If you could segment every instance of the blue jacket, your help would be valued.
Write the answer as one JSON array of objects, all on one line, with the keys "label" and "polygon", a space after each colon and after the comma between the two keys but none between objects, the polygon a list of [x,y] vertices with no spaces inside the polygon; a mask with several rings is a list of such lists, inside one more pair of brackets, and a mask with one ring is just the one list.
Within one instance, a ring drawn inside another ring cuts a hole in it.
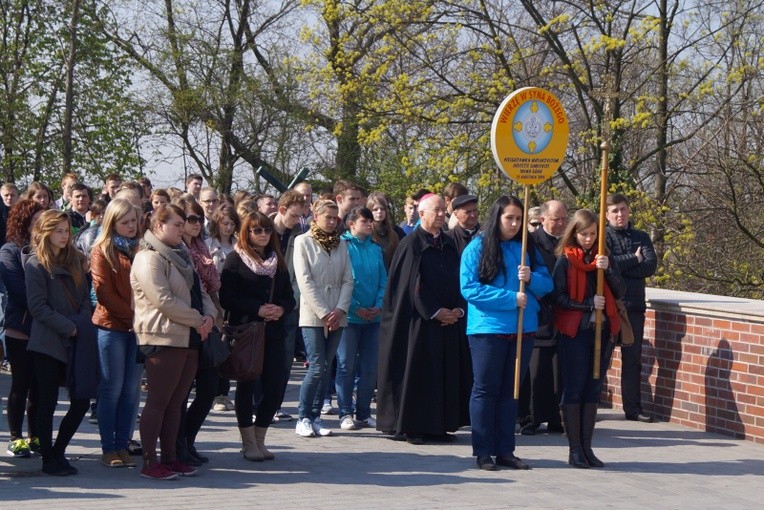
[{"label": "blue jacket", "polygon": [[355,312],[360,308],[370,308],[375,307],[381,309],[387,280],[387,273],[385,269],[382,248],[367,237],[363,242],[347,231],[341,237],[346,242],[351,264],[353,279],[353,288],[352,299],[348,316],[348,322],[352,324],[368,324],[380,321],[381,315],[378,315],[374,321],[367,321],[357,316]]},{"label": "blue jacket", "polygon": [[[500,243],[503,254],[506,277],[501,271],[490,284],[483,284],[477,279],[484,238],[482,233],[466,246],[461,258],[460,275],[461,292],[468,304],[467,317],[467,334],[516,334],[518,330],[518,309],[516,305],[516,298],[519,288],[517,272],[521,257],[521,242],[512,240]],[[535,332],[538,326],[538,315],[540,308],[538,300],[553,289],[552,279],[537,248],[533,246],[530,254],[532,264],[526,256],[526,262],[532,269],[530,282],[524,286],[528,299],[523,318],[523,332]]]}]

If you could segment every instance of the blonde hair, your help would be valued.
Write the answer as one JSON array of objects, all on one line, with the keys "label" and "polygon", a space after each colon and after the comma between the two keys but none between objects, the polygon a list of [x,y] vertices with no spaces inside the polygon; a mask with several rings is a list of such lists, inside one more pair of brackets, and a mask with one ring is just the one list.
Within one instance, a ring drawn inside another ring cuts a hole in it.
[{"label": "blonde hair", "polygon": [[140,237],[141,216],[140,212],[127,198],[116,198],[109,202],[106,208],[100,231],[95,241],[92,250],[101,249],[108,263],[115,273],[117,270],[116,257],[113,239],[116,234],[116,223],[133,211],[136,216],[138,230],[136,236]]},{"label": "blonde hair", "polygon": [[[69,271],[76,286],[79,287],[85,283],[85,267],[86,257],[73,247],[72,241],[70,217],[67,213],[59,210],[46,210],[41,214],[34,227],[32,235],[32,248],[40,263],[51,275],[55,266],[62,267]],[[50,240],[50,236],[61,222],[66,222],[69,235],[66,246],[55,255]]]}]

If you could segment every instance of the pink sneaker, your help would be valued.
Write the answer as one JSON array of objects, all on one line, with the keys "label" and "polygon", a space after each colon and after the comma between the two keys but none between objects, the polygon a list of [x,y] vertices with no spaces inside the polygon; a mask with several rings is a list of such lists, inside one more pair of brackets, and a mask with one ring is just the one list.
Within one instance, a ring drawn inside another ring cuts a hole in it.
[{"label": "pink sneaker", "polygon": [[178,474],[168,469],[165,464],[157,463],[155,462],[150,465],[144,464],[140,474],[142,477],[159,480],[172,480],[178,478]]},{"label": "pink sneaker", "polygon": [[164,463],[161,465],[165,466],[168,471],[175,474],[183,476],[193,476],[197,474],[198,470],[178,461],[168,463]]}]

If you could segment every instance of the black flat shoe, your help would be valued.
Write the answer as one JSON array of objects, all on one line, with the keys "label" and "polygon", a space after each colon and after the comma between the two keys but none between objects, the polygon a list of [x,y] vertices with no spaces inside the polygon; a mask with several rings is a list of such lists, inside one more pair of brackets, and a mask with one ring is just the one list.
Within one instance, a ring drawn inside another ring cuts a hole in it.
[{"label": "black flat shoe", "polygon": [[496,465],[491,457],[492,456],[479,456],[476,458],[476,462],[479,469],[489,471],[496,471]]},{"label": "black flat shoe", "polygon": [[652,416],[640,411],[641,412],[626,414],[626,420],[633,421],[637,421],[645,423],[652,423],[654,420]]},{"label": "black flat shoe", "polygon": [[444,433],[445,434],[433,435],[427,435],[426,438],[436,442],[447,443],[452,443],[456,442],[456,435],[452,434]]},{"label": "black flat shoe", "polygon": [[539,427],[540,426],[534,423],[529,423],[524,426],[520,429],[520,434],[530,436],[534,435]]},{"label": "black flat shoe", "polygon": [[198,453],[198,452],[194,445],[190,445],[186,448],[188,449],[188,453],[189,455],[197,460],[202,463],[207,463],[209,462],[209,458]]},{"label": "black flat shoe", "polygon": [[508,467],[519,470],[527,470],[531,469],[530,466],[517,457],[511,454],[506,455],[496,455],[496,464],[503,466]]},{"label": "black flat shoe", "polygon": [[407,442],[414,445],[421,445],[425,444],[425,440],[423,436],[419,435],[407,435],[406,438]]}]

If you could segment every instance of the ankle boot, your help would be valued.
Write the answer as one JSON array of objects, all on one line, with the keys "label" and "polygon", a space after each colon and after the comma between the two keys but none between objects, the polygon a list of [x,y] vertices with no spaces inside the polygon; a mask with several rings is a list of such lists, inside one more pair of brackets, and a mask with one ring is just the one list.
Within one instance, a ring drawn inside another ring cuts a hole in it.
[{"label": "ankle boot", "polygon": [[581,444],[584,455],[589,465],[597,468],[604,467],[604,463],[596,457],[591,447],[597,412],[597,403],[588,403],[583,405],[581,420]]},{"label": "ankle boot", "polygon": [[568,463],[572,466],[578,468],[589,468],[589,465],[583,452],[581,442],[581,404],[566,404],[560,406],[562,421],[569,445],[569,456]]},{"label": "ankle boot", "polygon": [[266,427],[262,427],[254,426],[254,429],[256,441],[256,445],[265,460],[271,460],[275,459],[275,455],[270,452],[266,447],[264,443],[265,437],[268,429]]},{"label": "ankle boot", "polygon": [[257,442],[254,425],[243,428],[239,428],[242,439],[242,443],[243,447],[242,452],[245,459],[253,461],[262,461],[266,459],[263,454],[257,446]]}]

